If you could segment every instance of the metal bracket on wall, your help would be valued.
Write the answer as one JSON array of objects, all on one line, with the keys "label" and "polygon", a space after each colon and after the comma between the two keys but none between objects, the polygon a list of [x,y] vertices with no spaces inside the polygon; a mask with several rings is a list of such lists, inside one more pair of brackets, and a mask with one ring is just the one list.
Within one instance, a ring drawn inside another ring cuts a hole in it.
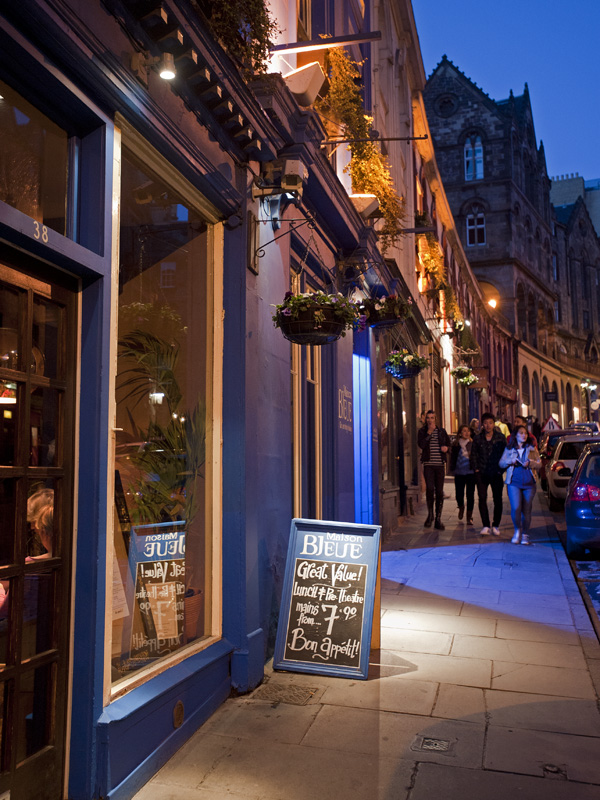
[{"label": "metal bracket on wall", "polygon": [[289,223],[290,227],[288,231],[282,233],[260,246],[256,246],[256,242],[258,227],[260,223],[258,219],[252,214],[252,219],[249,218],[249,224],[253,225],[253,229],[250,234],[249,240],[255,248],[249,260],[249,268],[257,275],[259,271],[258,260],[264,257],[266,247],[271,244],[299,229],[307,224],[311,230],[315,229],[316,225],[315,221],[312,217],[304,218],[281,219],[279,223]]}]

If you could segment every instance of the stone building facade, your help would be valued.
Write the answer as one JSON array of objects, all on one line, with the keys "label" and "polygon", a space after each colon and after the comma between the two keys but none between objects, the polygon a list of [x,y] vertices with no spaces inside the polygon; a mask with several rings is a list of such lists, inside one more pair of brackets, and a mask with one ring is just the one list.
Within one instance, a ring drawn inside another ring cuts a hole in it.
[{"label": "stone building facade", "polygon": [[580,398],[580,386],[594,370],[596,349],[592,332],[597,310],[591,298],[598,281],[597,238],[583,202],[554,211],[550,199],[551,182],[548,178],[543,143],[537,144],[527,83],[522,95],[495,102],[445,56],[429,78],[425,91],[426,106],[438,164],[460,235],[472,267],[489,301],[495,302],[496,313],[507,322],[515,340],[514,380],[520,396],[512,412],[529,414],[542,420],[553,414],[561,424],[590,416],[594,399],[586,389]]}]

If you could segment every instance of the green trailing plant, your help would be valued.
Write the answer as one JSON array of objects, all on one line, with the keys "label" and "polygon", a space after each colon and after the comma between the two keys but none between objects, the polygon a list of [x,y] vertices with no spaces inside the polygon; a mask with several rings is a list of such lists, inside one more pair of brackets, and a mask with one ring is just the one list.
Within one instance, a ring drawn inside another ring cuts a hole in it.
[{"label": "green trailing plant", "polygon": [[461,329],[464,325],[464,317],[458,303],[453,287],[447,283],[444,287],[445,315],[447,319],[451,319],[454,323],[455,329]]},{"label": "green trailing plant", "polygon": [[343,337],[348,329],[364,328],[365,318],[360,312],[358,306],[340,294],[329,294],[318,291],[295,294],[287,291],[283,303],[275,305],[276,310],[272,317],[274,325],[279,328],[286,321],[298,319],[302,315],[310,313],[315,321],[315,328],[320,327],[328,314],[332,314],[337,321],[344,324]]},{"label": "green trailing plant", "polygon": [[247,77],[264,74],[267,69],[271,47],[278,30],[277,23],[270,18],[265,0],[192,0],[199,6],[206,18],[211,32],[221,43],[226,51],[241,64],[243,71]]},{"label": "green trailing plant", "polygon": [[345,139],[352,140],[348,147],[352,157],[347,170],[351,176],[353,190],[357,193],[373,194],[377,197],[384,224],[379,233],[382,252],[386,252],[398,239],[402,231],[402,223],[405,212],[405,201],[396,194],[387,159],[381,151],[374,137],[372,118],[365,114],[359,86],[362,63],[354,62],[343,48],[332,48],[327,54],[327,66],[329,81],[329,88],[326,96],[314,105],[328,120],[326,126],[330,135],[341,135]]},{"label": "green trailing plant", "polygon": [[445,258],[440,249],[438,241],[436,237],[433,233],[419,234],[420,243],[419,252],[419,258],[425,272],[430,282],[430,288],[436,290],[442,290],[446,285]]},{"label": "green trailing plant", "polygon": [[451,374],[459,384],[469,386],[477,382],[477,377],[474,375],[471,367],[464,365],[460,365],[451,370]]},{"label": "green trailing plant", "polygon": [[[134,364],[121,372],[117,389],[121,393],[121,401],[133,401],[128,413],[133,440],[139,444],[127,457],[135,472],[129,486],[132,499],[131,517],[134,524],[147,524],[183,518],[189,525],[197,512],[196,485],[205,461],[206,431],[206,408],[200,399],[192,409],[181,410],[182,394],[176,376],[179,346],[142,329],[135,329],[119,340],[119,358]],[[136,424],[131,412],[142,400],[149,401],[151,394],[155,396],[160,406],[164,403],[168,421],[164,425],[152,419],[146,428]]]}]

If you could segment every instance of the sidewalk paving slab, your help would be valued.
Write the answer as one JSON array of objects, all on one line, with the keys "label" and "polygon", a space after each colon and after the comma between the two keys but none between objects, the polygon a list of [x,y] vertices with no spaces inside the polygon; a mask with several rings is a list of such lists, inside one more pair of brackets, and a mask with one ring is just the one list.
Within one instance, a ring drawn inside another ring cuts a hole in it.
[{"label": "sidewalk paving slab", "polygon": [[334,800],[462,800],[466,798],[536,800],[599,800],[600,787],[600,644],[549,513],[539,495],[534,502],[533,547],[512,546],[510,519],[505,513],[500,537],[479,537],[478,529],[457,523],[453,501],[446,502],[445,532],[422,528],[424,513],[406,520],[382,545],[381,649],[371,653],[368,680],[362,681],[265,669],[265,682],[250,694],[228,700],[136,796],[135,800]]}]

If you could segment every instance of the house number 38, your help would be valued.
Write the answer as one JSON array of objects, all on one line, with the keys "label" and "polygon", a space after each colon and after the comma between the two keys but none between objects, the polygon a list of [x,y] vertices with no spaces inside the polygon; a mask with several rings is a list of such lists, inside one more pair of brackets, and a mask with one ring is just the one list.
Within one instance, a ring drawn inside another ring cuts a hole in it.
[{"label": "house number 38", "polygon": [[33,222],[34,226],[34,238],[38,240],[41,239],[44,243],[48,243],[48,229],[46,225],[40,226],[39,222],[34,220]]}]

